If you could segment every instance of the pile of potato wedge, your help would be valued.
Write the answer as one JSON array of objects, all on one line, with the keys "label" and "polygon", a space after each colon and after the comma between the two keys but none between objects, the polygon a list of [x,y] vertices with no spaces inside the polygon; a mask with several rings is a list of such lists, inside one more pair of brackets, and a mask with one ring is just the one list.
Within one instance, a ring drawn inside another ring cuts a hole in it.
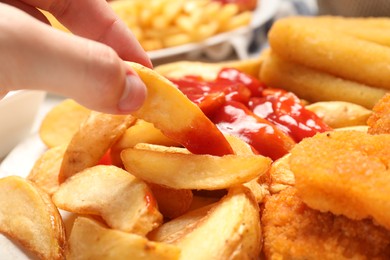
[{"label": "pile of potato wedge", "polygon": [[[332,212],[325,216],[313,201],[311,208],[301,202],[302,190],[313,190],[314,184],[308,182],[301,168],[316,171],[303,163],[319,166],[309,159],[301,160],[305,150],[310,150],[310,142],[332,138],[343,140],[353,136],[367,135],[367,120],[378,112],[361,103],[335,98],[331,101],[313,97],[306,106],[335,130],[304,141],[293,148],[293,152],[275,161],[255,153],[249,145],[237,137],[222,134],[200,109],[175,87],[167,78],[177,78],[195,72],[212,79],[222,67],[234,67],[257,78],[270,73],[270,58],[276,51],[270,50],[254,60],[211,64],[191,62],[180,62],[160,66],[152,70],[135,63],[128,63],[140,76],[148,88],[148,99],[139,110],[129,115],[109,115],[90,110],[69,99],[63,101],[48,113],[41,124],[39,135],[47,149],[36,162],[27,178],[12,176],[0,178],[0,232],[21,245],[23,249],[40,259],[291,259],[299,258],[312,259],[324,255],[336,257],[349,255],[345,252],[328,252],[316,247],[322,237],[331,250],[337,235],[342,234],[344,245],[352,245],[353,235],[344,237],[343,228],[312,238],[302,225],[315,226],[324,218],[352,225],[349,219],[345,220]],[[371,247],[379,250],[369,254],[349,254],[353,256],[381,256],[390,238],[389,232],[381,227],[375,231],[384,246]],[[375,225],[370,222],[366,227],[370,235]],[[375,136],[388,143],[388,137]],[[304,242],[310,246],[304,249]]]}]

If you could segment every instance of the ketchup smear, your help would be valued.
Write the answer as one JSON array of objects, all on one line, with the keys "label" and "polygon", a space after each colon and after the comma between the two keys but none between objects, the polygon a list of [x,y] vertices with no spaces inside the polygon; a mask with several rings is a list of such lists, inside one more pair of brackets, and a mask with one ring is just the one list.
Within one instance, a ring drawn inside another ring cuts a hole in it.
[{"label": "ketchup smear", "polygon": [[222,68],[217,77],[214,81],[206,81],[202,77],[189,75],[179,79],[170,79],[188,98],[199,106],[202,110],[221,131],[238,137],[252,146],[256,152],[275,160],[288,153],[295,143],[299,142],[306,137],[310,137],[319,132],[327,131],[331,129],[314,113],[306,109],[299,98],[292,93],[281,89],[269,88],[257,79],[236,69],[230,68]]}]

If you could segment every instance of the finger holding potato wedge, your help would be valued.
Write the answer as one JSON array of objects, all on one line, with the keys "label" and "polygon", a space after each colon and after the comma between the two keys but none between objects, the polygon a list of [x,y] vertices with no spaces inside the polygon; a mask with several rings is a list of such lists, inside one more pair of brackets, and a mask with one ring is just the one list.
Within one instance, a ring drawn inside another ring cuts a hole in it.
[{"label": "finger holding potato wedge", "polygon": [[25,248],[31,252],[40,259],[64,259],[66,247],[65,228],[60,215],[56,207],[51,200],[49,195],[44,192],[31,182],[17,176],[10,176],[0,179],[0,189],[1,193],[0,200],[0,232],[19,242]]},{"label": "finger holding potato wedge", "polygon": [[146,181],[177,189],[197,189],[214,190],[226,188],[249,181],[261,175],[267,170],[271,163],[271,159],[260,155],[226,155],[221,157],[209,155],[201,155],[164,151],[160,151],[156,149],[145,149],[129,148],[121,152],[121,156],[126,170],[132,174]]},{"label": "finger holding potato wedge", "polygon": [[132,259],[136,260],[140,259],[170,260],[179,259],[180,250],[176,246],[150,241],[144,237],[134,234],[124,232],[118,230],[110,229],[97,221],[86,217],[78,217],[75,221],[69,240],[69,252],[67,255],[67,259],[71,260],[78,259],[91,259],[100,260]]},{"label": "finger holding potato wedge", "polygon": [[162,216],[157,207],[155,199],[147,184],[131,175],[122,169],[114,166],[99,165],[94,167],[89,168],[75,175],[62,184],[54,194],[52,198],[56,206],[64,210],[80,214],[89,214],[101,216],[106,221],[107,225],[113,228],[124,231],[144,235],[162,223]]}]

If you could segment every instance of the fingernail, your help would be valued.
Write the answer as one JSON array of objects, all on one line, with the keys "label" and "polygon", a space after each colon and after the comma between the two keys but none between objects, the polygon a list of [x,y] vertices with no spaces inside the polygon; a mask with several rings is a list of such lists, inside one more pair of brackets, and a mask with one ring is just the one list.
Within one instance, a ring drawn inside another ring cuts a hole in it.
[{"label": "fingernail", "polygon": [[140,108],[142,105],[146,97],[146,87],[145,85],[138,76],[132,74],[128,74],[126,77],[126,81],[124,90],[123,91],[122,96],[119,101],[118,108],[120,111],[125,112],[132,112]]}]

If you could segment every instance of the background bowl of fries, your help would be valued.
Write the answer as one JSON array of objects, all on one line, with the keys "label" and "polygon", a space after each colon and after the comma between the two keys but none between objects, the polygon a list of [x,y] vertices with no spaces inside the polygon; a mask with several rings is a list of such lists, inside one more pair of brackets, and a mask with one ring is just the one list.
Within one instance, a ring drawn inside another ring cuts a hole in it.
[{"label": "background bowl of fries", "polygon": [[34,122],[38,110],[45,96],[45,92],[37,91],[26,91],[13,91],[7,94],[0,102],[0,121],[2,125],[0,129],[0,136],[2,144],[0,148],[0,159],[4,157],[15,145],[28,135]]},{"label": "background bowl of fries", "polygon": [[234,50],[240,59],[247,58],[249,45],[254,31],[275,15],[279,1],[271,0],[258,0],[255,9],[242,11],[236,3],[222,4],[218,1],[208,0],[160,0],[144,1],[114,0],[109,3],[115,11],[133,32],[144,48],[148,52],[151,59],[159,59],[185,53],[205,53],[208,58],[216,60],[221,60],[227,57]]}]

